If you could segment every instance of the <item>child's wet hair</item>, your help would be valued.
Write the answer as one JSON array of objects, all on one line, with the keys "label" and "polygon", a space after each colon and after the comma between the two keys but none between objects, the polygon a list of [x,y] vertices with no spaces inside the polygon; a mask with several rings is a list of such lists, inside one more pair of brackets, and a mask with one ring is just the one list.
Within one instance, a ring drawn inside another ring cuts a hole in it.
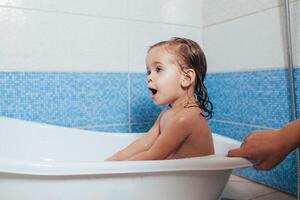
[{"label": "child's wet hair", "polygon": [[212,116],[213,112],[213,105],[209,99],[207,90],[204,84],[204,80],[206,75],[207,69],[207,65],[205,55],[204,53],[198,44],[190,39],[174,37],[166,41],[162,41],[151,46],[148,51],[155,47],[161,46],[166,48],[166,50],[175,55],[178,56],[178,63],[182,70],[190,68],[194,70],[196,75],[194,92],[195,98],[199,107],[204,113],[200,113],[209,120]]}]

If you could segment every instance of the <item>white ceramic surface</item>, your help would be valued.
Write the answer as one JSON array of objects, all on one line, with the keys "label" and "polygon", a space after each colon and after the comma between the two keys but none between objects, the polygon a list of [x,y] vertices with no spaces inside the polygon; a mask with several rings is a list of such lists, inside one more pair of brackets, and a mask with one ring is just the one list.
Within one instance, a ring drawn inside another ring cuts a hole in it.
[{"label": "white ceramic surface", "polygon": [[63,71],[102,72],[145,72],[145,54],[149,45],[175,36],[186,37],[202,41],[202,1],[196,0],[156,0],[152,1],[126,0],[79,0],[75,1],[69,0],[54,1],[50,0],[0,0],[0,71],[51,71],[59,72]]},{"label": "white ceramic surface", "polygon": [[0,122],[0,199],[11,200],[32,200],[69,199],[110,200],[114,199],[131,200],[146,199],[183,200],[215,200],[220,196],[227,182],[232,169],[250,166],[251,164],[248,160],[241,158],[226,158],[227,150],[241,145],[237,141],[214,134],[214,140],[216,155],[202,157],[159,161],[124,161],[104,162],[103,160],[117,150],[125,146],[130,142],[144,134],[128,134],[96,132],[61,127],[1,117]]},{"label": "white ceramic surface", "polygon": [[[207,60],[209,73],[228,72],[250,71],[274,69],[282,69],[287,66],[286,49],[287,51],[286,40],[286,31],[284,13],[283,1],[267,0],[263,1],[259,0],[249,1],[219,0],[206,0],[203,2],[204,10],[204,24],[203,32],[204,50]],[[300,27],[299,18],[300,1],[291,1],[290,8],[292,42],[293,50],[294,66],[300,67]]]}]

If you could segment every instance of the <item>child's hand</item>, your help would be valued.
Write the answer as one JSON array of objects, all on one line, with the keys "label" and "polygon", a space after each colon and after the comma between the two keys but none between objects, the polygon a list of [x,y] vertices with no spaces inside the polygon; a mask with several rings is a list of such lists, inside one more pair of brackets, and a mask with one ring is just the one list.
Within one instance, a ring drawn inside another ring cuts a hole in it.
[{"label": "child's hand", "polygon": [[121,160],[119,154],[121,153],[119,152],[118,152],[113,155],[105,159],[104,161],[117,161]]},{"label": "child's hand", "polygon": [[103,161],[113,161],[117,160],[113,157],[115,156],[110,156],[112,157],[109,157]]}]

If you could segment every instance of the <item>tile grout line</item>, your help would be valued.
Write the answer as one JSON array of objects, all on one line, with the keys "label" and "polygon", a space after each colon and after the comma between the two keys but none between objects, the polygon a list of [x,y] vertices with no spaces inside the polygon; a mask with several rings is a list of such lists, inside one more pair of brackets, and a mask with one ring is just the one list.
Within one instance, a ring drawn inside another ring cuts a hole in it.
[{"label": "tile grout line", "polygon": [[94,125],[78,126],[74,126],[71,128],[81,128],[79,129],[88,128],[104,128],[108,127],[121,126],[125,126],[129,124],[127,123],[117,123],[113,124],[109,124],[99,125]]},{"label": "tile grout line", "polygon": [[260,195],[259,195],[255,197],[248,199],[250,200],[254,200],[258,198],[266,196],[277,192],[279,191],[273,191],[268,193]]},{"label": "tile grout line", "polygon": [[109,124],[99,125],[95,125],[79,126],[74,126],[71,128],[103,128],[110,127],[119,126],[134,125],[139,125],[148,124],[151,122],[135,122],[133,123],[121,123]]},{"label": "tile grout line", "polygon": [[[264,12],[270,10],[277,8],[279,8],[283,6],[283,4],[281,3],[279,4],[271,7],[256,11],[246,14],[234,17],[224,20],[217,22],[211,23],[213,24],[203,25],[202,29],[203,28],[209,28],[217,25],[226,23],[232,21],[243,18],[244,17],[252,16],[253,15]],[[295,3],[300,0],[296,0],[290,3]]]},{"label": "tile grout line", "polygon": [[162,22],[158,21],[144,20],[128,18],[119,17],[107,16],[80,13],[64,11],[59,11],[43,9],[35,8],[30,8],[14,6],[2,5],[0,5],[0,8],[4,8],[19,9],[24,10],[41,12],[52,13],[63,14],[80,16],[91,17],[107,19],[123,21],[127,21],[138,22],[148,23],[157,24],[170,25],[183,27],[187,27],[194,28],[203,29],[204,27],[202,26],[190,25],[174,23]]},{"label": "tile grout line", "polygon": [[[208,75],[221,74],[227,74],[240,73],[244,73],[261,72],[278,71],[284,70],[285,71],[287,70],[286,66],[283,66],[281,64],[279,65],[270,66],[270,65],[266,67],[267,66],[253,66],[255,65],[249,66],[247,66],[239,65],[235,67],[241,66],[242,67],[247,67],[247,69],[236,69],[238,70],[232,69],[221,71],[211,71],[207,72]],[[295,67],[297,67],[296,65]],[[256,68],[257,67],[259,68]],[[262,67],[264,68],[261,68]]]},{"label": "tile grout line", "polygon": [[251,127],[256,128],[270,129],[274,129],[274,127],[270,127],[255,125],[242,123],[231,121],[221,120],[215,119],[211,119],[211,121],[215,122],[219,122],[223,123],[236,125],[243,126]]},{"label": "tile grout line", "polygon": [[[128,130],[130,134],[132,132],[131,121],[131,90],[131,78],[130,63],[130,47],[129,49],[130,41],[130,36],[129,28],[130,30],[129,23],[127,23],[127,49],[128,47],[127,54],[127,62],[128,78],[128,109]],[[128,9],[126,5],[127,12],[125,13],[128,13]]]},{"label": "tile grout line", "polygon": [[129,70],[128,73],[128,129],[130,133],[132,132],[131,123],[131,78]]},{"label": "tile grout line", "polygon": [[229,182],[237,182],[248,183],[248,180],[229,180]]}]

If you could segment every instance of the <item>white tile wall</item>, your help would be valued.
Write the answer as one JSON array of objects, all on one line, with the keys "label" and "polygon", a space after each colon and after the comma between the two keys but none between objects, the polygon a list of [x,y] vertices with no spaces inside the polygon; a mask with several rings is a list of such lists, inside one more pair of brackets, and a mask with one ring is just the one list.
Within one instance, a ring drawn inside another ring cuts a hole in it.
[{"label": "white tile wall", "polygon": [[128,15],[130,19],[135,19],[140,20],[160,22],[192,26],[201,27],[203,26],[202,17],[203,12],[202,11],[202,0],[188,0],[190,1],[182,0],[129,0],[128,8],[129,8]]},{"label": "white tile wall", "polygon": [[295,66],[300,68],[300,11],[300,0],[299,0],[295,3],[292,3],[290,6],[291,14],[290,12],[291,18],[291,27],[292,31],[291,31],[293,43],[293,52],[294,64]]},{"label": "white tile wall", "polygon": [[181,0],[144,1],[132,0],[78,0],[74,1],[68,0],[57,1],[53,0],[0,0],[0,70],[41,71],[100,71],[127,72],[130,66],[130,71],[139,71],[144,70],[144,63],[145,51],[149,45],[172,36],[186,36],[201,42],[202,35],[202,0],[192,0],[188,2]]},{"label": "white tile wall", "polygon": [[[252,1],[246,0],[204,0],[203,4],[204,22],[204,26],[208,26],[214,24],[219,23],[230,20],[235,18],[244,16],[257,13],[258,12],[268,9],[276,7],[283,4],[283,0],[250,0]],[[295,0],[290,0],[290,2],[293,2],[297,0]]]},{"label": "white tile wall", "polygon": [[[256,70],[274,68],[282,68],[287,65],[286,50],[285,28],[284,19],[284,9],[282,6],[269,9],[265,9],[250,15],[245,6],[240,3],[244,0],[239,1],[220,1],[217,6],[220,7],[223,2],[224,10],[219,9],[219,15],[224,17],[224,19],[230,19],[215,24],[205,25],[203,31],[203,38],[208,61],[208,72],[214,72]],[[300,23],[296,21],[299,20],[299,12],[295,11],[300,9],[300,1],[296,1],[291,4],[292,26],[294,54],[294,62],[296,66],[300,66],[300,54],[299,50],[300,42]],[[276,1],[269,1],[269,4],[262,0],[256,0],[251,3],[253,11],[260,2],[265,7],[273,5]],[[244,11],[244,15],[234,18],[230,15],[226,8],[231,9],[234,11],[240,6],[240,12]],[[208,6],[209,2],[205,1],[203,8],[212,7],[212,5]],[[231,2],[236,7],[233,9],[227,4]],[[216,5],[216,1],[211,1],[211,4]],[[216,19],[222,19],[217,17]]]},{"label": "white tile wall", "polygon": [[185,27],[173,25],[160,24],[154,23],[134,22],[136,23],[130,23],[129,34],[129,47],[130,51],[129,60],[130,72],[146,72],[145,65],[145,59],[148,48],[159,41],[171,39],[169,38],[173,37],[184,37],[192,39],[197,42],[198,42],[201,47],[202,41],[202,28]]},{"label": "white tile wall", "polygon": [[[209,72],[251,70],[266,68],[280,68],[286,65],[283,16],[283,10],[277,6],[283,2],[279,0],[191,0],[187,3],[183,0],[154,0],[150,1],[130,0],[79,0],[75,1],[67,0],[58,1],[50,0],[0,0],[0,64],[0,70],[15,70],[70,71],[102,71],[125,72],[129,70],[134,73],[144,71],[144,59],[148,48],[151,44],[176,36],[187,37],[195,40],[200,43],[208,57]],[[300,66],[300,25],[299,20],[300,0],[294,0],[291,5],[293,43],[295,65]]]},{"label": "white tile wall", "polygon": [[77,1],[71,0],[15,0],[0,0],[0,5],[7,6],[22,8],[34,9],[46,11],[59,12],[63,12],[77,14],[82,14],[99,16],[103,16],[121,18],[126,18],[127,14],[127,5],[126,0],[75,0]]},{"label": "white tile wall", "polygon": [[128,41],[127,23],[123,21],[96,18],[92,17],[35,11],[20,9],[0,8],[0,58],[1,56],[0,67],[1,70],[6,70],[69,71],[128,71],[127,59]]}]

